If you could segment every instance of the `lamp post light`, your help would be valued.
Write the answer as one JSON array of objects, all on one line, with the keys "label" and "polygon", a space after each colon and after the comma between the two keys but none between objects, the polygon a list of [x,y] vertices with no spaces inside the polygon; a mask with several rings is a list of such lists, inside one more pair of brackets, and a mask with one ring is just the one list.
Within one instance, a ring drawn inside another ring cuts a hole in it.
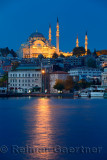
[{"label": "lamp post light", "polygon": [[45,93],[45,70],[43,70],[41,71],[42,75],[42,93]]},{"label": "lamp post light", "polygon": [[42,70],[42,74],[45,74],[45,70]]}]

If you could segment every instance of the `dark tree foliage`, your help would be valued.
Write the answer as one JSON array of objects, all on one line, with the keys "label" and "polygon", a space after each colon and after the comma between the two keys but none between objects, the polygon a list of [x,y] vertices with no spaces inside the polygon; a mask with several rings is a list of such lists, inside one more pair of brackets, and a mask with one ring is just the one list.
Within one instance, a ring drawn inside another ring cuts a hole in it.
[{"label": "dark tree foliage", "polygon": [[17,57],[17,56],[16,52],[12,49],[11,48],[10,53],[11,55],[12,53],[13,57]]},{"label": "dark tree foliage", "polygon": [[13,62],[12,65],[12,69],[13,71],[16,70],[17,66],[18,67],[20,63],[18,62]]},{"label": "dark tree foliage", "polygon": [[89,84],[85,79],[81,79],[78,83],[80,87],[80,88],[84,89],[90,86],[89,85]]},{"label": "dark tree foliage", "polygon": [[72,77],[71,76],[67,76],[69,77],[64,81],[64,86],[65,90],[70,90],[71,91],[74,87],[74,82]]},{"label": "dark tree foliage", "polygon": [[63,71],[63,68],[58,65],[53,65],[53,71]]},{"label": "dark tree foliage", "polygon": [[96,59],[98,57],[97,54],[96,49],[94,49],[93,55]]},{"label": "dark tree foliage", "polygon": [[81,79],[79,82],[75,82],[74,86],[74,90],[75,89],[77,90],[84,89],[91,86],[92,84],[91,83],[86,81],[85,79]]},{"label": "dark tree foliage", "polygon": [[60,91],[62,91],[64,88],[64,81],[60,80],[57,80],[54,86],[54,89],[56,89]]},{"label": "dark tree foliage", "polygon": [[85,48],[83,47],[75,47],[73,50],[73,55],[77,57],[79,56],[83,56],[81,55],[85,54]]},{"label": "dark tree foliage", "polygon": [[87,66],[89,67],[96,68],[96,60],[92,59],[94,58],[89,58],[87,62]]},{"label": "dark tree foliage", "polygon": [[54,59],[58,58],[58,54],[56,53],[54,53],[52,57]]},{"label": "dark tree foliage", "polygon": [[6,87],[8,82],[8,73],[3,74],[5,75],[0,79],[0,87]]},{"label": "dark tree foliage", "polygon": [[14,56],[12,57],[17,57],[17,56],[16,52],[12,49],[11,50],[7,47],[5,48],[0,48],[0,52],[1,52],[3,57],[5,57],[9,54],[12,54]]},{"label": "dark tree foliage", "polygon": [[90,50],[88,48],[87,55],[91,55],[92,54]]},{"label": "dark tree foliage", "polygon": [[64,58],[66,57],[62,54],[60,54],[61,59],[62,58]]},{"label": "dark tree foliage", "polygon": [[44,59],[44,56],[41,54],[39,54],[38,57],[40,60]]}]

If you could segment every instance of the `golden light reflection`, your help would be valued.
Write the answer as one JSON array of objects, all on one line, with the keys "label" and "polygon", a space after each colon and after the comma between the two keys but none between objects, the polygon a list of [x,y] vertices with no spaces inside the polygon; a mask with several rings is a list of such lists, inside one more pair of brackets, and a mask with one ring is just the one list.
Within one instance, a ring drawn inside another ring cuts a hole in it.
[{"label": "golden light reflection", "polygon": [[[38,99],[38,106],[35,105],[36,112],[35,117],[35,127],[33,131],[33,135],[35,135],[32,143],[36,148],[50,148],[54,147],[54,145],[53,138],[52,138],[54,134],[52,123],[52,115],[51,110],[50,106],[51,107],[49,102],[50,100],[46,98],[42,98]],[[54,155],[55,156],[53,152],[44,152],[38,153],[38,152],[34,155],[33,153],[33,158],[35,158],[35,156],[36,156],[41,159],[43,158],[47,159],[51,159]]]}]

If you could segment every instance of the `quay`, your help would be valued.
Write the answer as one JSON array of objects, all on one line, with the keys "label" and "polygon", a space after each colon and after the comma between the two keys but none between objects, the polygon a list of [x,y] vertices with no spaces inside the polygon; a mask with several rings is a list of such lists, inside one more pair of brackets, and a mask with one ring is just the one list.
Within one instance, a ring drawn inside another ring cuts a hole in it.
[{"label": "quay", "polygon": [[57,94],[53,93],[55,94],[51,94],[37,93],[16,93],[12,94],[0,94],[0,97],[30,97],[28,96],[35,97],[60,97],[58,96],[63,97],[73,98],[73,93],[69,93],[65,94],[64,93],[60,94]]}]

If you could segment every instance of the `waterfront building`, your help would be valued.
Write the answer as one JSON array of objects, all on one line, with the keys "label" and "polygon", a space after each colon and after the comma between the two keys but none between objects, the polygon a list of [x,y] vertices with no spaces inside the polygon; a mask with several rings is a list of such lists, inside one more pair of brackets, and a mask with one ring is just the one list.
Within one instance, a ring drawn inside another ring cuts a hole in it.
[{"label": "waterfront building", "polygon": [[41,89],[42,82],[41,79],[42,75],[41,77],[41,68],[39,67],[37,67],[33,65],[27,65],[23,64],[25,65],[19,65],[21,66],[17,67],[15,71],[9,71],[8,74],[8,90],[14,92],[26,93],[31,92],[32,89],[38,89],[39,92]]},{"label": "waterfront building", "polygon": [[107,89],[107,68],[105,68],[103,73],[102,74],[102,80],[101,83],[102,81],[102,86],[106,87]]},{"label": "waterfront building", "polygon": [[58,71],[50,73],[50,93],[58,93],[58,91],[57,90],[53,88],[56,82],[56,80],[66,80],[69,74],[67,72],[61,71]]},{"label": "waterfront building", "polygon": [[90,79],[99,79],[100,81],[101,77],[101,70],[100,70],[96,68],[90,68],[84,67],[81,67],[77,68],[72,68],[69,72],[70,76],[75,77],[75,76],[79,76],[79,80],[83,79],[87,79],[85,80]]}]

